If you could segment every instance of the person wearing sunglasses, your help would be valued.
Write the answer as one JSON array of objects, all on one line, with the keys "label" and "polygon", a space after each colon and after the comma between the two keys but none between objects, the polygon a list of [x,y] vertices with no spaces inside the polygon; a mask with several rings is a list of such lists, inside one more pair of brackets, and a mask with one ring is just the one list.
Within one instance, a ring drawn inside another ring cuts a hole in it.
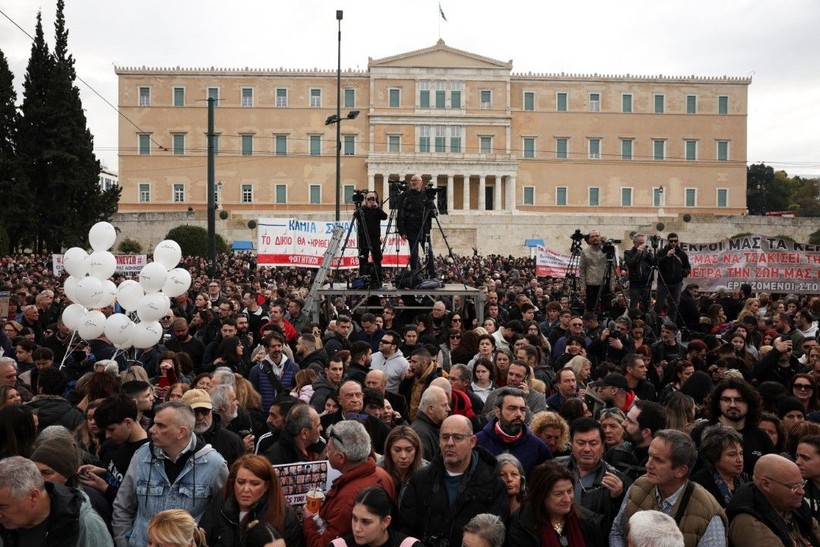
[{"label": "person wearing sunglasses", "polygon": [[669,233],[667,237],[667,245],[657,252],[656,257],[659,278],[657,288],[657,295],[655,307],[655,311],[660,314],[662,310],[666,310],[666,315],[676,322],[683,284],[683,280],[689,276],[691,269],[687,253],[680,248],[678,233]]},{"label": "person wearing sunglasses", "polygon": [[[372,275],[371,282],[373,287],[380,287],[383,279],[382,275],[381,230],[381,221],[388,218],[387,214],[382,210],[378,194],[370,189],[365,195],[364,201],[355,213],[358,227],[357,233],[359,256],[359,275]],[[368,262],[368,254],[372,259],[372,267]]]}]

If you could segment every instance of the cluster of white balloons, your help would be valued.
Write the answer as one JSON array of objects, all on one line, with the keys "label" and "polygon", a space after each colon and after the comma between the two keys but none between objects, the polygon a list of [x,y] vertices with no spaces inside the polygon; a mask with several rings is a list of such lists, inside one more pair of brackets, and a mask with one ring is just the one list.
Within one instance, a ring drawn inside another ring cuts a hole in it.
[{"label": "cluster of white balloons", "polygon": [[[174,240],[164,240],[154,248],[154,261],[141,268],[138,281],[132,280],[123,281],[118,288],[109,278],[115,273],[117,266],[116,258],[109,250],[116,240],[116,231],[109,222],[98,222],[89,230],[89,242],[93,250],[90,254],[80,247],[69,248],[63,256],[63,266],[70,275],[64,284],[65,294],[73,303],[65,308],[61,317],[65,325],[85,340],[97,338],[103,334],[119,349],[135,348],[144,349],[157,344],[162,336],[163,330],[159,321],[170,309],[170,299],[186,292],[191,284],[191,276],[185,268],[177,268],[182,256],[181,247]],[[127,312],[136,312],[139,322],[134,322],[128,314],[114,313],[107,318],[99,309],[112,305],[115,301]]]}]

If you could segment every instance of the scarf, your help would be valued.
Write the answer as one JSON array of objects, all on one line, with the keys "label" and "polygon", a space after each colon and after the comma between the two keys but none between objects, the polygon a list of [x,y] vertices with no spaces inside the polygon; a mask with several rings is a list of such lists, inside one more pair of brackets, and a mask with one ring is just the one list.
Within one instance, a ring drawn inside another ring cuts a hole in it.
[{"label": "scarf", "polygon": [[519,440],[524,436],[525,432],[523,425],[521,429],[516,435],[509,435],[503,431],[500,425],[500,421],[498,419],[495,424],[494,429],[495,433],[499,436],[504,444],[511,444]]},{"label": "scarf", "polygon": [[[560,536],[550,524],[540,526],[541,544],[542,547],[586,547],[586,543],[580,525],[580,521],[573,506],[565,521],[564,527]],[[562,544],[561,539],[565,539],[567,541]]]}]

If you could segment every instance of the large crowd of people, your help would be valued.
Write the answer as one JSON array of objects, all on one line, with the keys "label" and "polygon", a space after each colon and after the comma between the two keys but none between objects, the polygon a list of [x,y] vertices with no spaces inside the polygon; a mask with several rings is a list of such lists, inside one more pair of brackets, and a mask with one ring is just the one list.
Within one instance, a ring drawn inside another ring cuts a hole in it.
[{"label": "large crowd of people", "polygon": [[[688,263],[673,239],[657,253],[658,286],[644,285],[649,270],[645,238],[637,233],[616,280],[606,274],[606,243],[594,230],[583,253],[577,278],[536,278],[534,259],[497,256],[438,258],[435,267],[440,278],[479,287],[485,305],[443,292],[435,299],[387,298],[377,290],[364,303],[340,296],[322,306],[317,322],[304,307],[315,271],[296,268],[257,269],[252,254],[219,255],[216,276],[209,277],[204,259],[184,258],[193,283],[160,320],[164,336],[153,348],[119,349],[104,337],[82,341],[60,321],[68,300],[47,256],[13,256],[0,260],[0,290],[9,292],[0,337],[0,545],[212,545],[325,547],[329,545],[499,547],[503,546],[820,545],[820,346],[817,339],[820,296],[753,293],[750,286],[704,294],[686,279]],[[302,467],[327,461],[328,487],[301,492],[302,479],[286,480],[282,466]],[[116,305],[102,310],[107,315],[123,311]]]}]

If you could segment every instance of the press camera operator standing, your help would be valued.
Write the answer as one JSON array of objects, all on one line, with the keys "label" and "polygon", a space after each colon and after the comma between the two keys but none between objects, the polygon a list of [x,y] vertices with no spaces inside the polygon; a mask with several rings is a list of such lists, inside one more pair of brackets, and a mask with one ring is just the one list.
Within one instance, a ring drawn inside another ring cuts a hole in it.
[{"label": "press camera operator standing", "polygon": [[628,270],[629,292],[629,308],[633,310],[639,308],[645,312],[649,310],[650,294],[650,288],[647,284],[651,281],[650,277],[653,261],[652,252],[646,244],[646,235],[640,233],[633,235],[633,247],[624,252],[624,262]]},{"label": "press camera operator standing", "polygon": [[582,294],[585,298],[585,307],[587,311],[595,311],[599,295],[603,310],[608,310],[611,299],[611,286],[604,286],[601,291],[607,268],[607,257],[603,251],[600,233],[596,230],[591,230],[587,240],[588,246],[582,250],[579,263],[579,275]]},{"label": "press camera operator standing", "polygon": [[[430,230],[432,217],[429,213],[425,215],[426,207],[433,207],[425,192],[423,180],[420,175],[412,175],[408,188],[399,195],[397,206],[397,226],[399,234],[407,238],[410,250],[410,262],[411,270],[416,271],[420,269],[419,256],[419,246],[423,247]],[[431,253],[427,258],[426,266],[429,277],[435,277],[434,259]]]},{"label": "press camera operator standing", "polygon": [[659,313],[665,306],[668,311],[667,315],[672,321],[677,322],[677,315],[683,280],[689,276],[691,269],[687,255],[679,246],[679,236],[675,233],[669,233],[667,237],[667,244],[657,254],[657,264],[659,276],[657,284],[657,298],[654,310]]},{"label": "press camera operator standing", "polygon": [[378,194],[371,190],[366,193],[365,201],[359,211],[358,233],[359,263],[359,272],[361,276],[370,273],[368,267],[368,255],[372,256],[373,265],[372,274],[374,278],[374,286],[382,286],[382,273],[381,230],[381,221],[388,218],[386,213],[382,210]]}]

